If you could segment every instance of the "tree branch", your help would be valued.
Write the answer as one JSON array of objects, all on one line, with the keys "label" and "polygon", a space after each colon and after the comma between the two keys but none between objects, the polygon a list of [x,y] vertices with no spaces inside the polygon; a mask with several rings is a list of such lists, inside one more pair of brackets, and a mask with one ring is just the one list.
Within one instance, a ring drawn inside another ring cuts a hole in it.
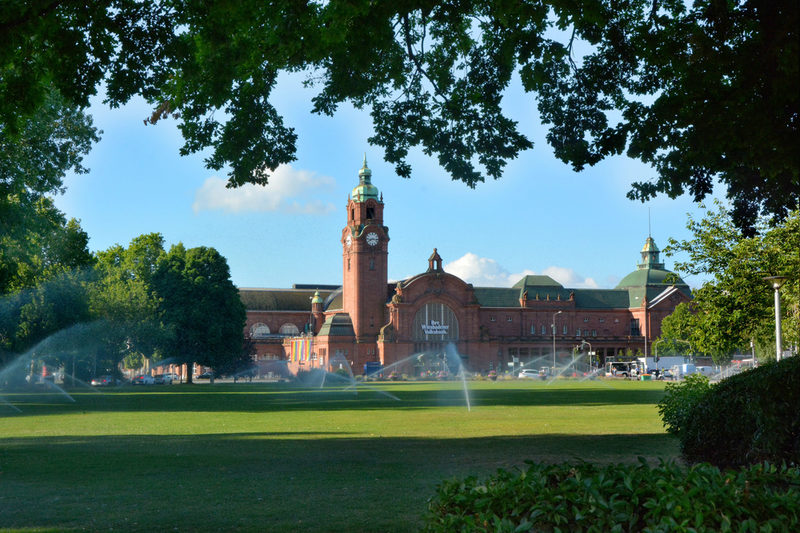
[{"label": "tree branch", "polygon": [[49,14],[62,4],[62,0],[54,0],[36,12],[34,8],[29,9],[27,13],[25,13],[20,17],[14,20],[0,24],[0,32],[4,32],[28,23],[31,19],[44,17]]},{"label": "tree branch", "polygon": [[410,30],[410,23],[407,14],[403,16],[403,23],[405,42],[408,56],[414,64],[416,68],[416,70],[430,82],[434,90],[434,96],[438,96],[442,99],[446,101],[448,100],[447,96],[442,92],[435,81],[430,77],[417,56],[414,52],[412,45]]}]

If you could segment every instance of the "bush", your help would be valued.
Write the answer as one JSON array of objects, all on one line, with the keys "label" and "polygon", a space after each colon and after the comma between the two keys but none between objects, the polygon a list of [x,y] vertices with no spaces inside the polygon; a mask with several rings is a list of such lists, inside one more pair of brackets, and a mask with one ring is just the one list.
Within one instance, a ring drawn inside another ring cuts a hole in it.
[{"label": "bush", "polygon": [[708,378],[699,374],[690,374],[683,382],[669,383],[665,386],[665,395],[657,406],[666,430],[681,439],[691,419],[693,410],[709,391],[711,387]]},{"label": "bush", "polygon": [[527,470],[515,473],[501,470],[485,482],[473,477],[445,482],[438,487],[436,496],[429,501],[424,530],[430,532],[473,531],[509,532],[522,531],[731,531],[797,531],[800,527],[800,468],[778,467],[763,464],[736,471],[722,471],[708,464],[695,465],[687,470],[670,463],[651,468],[642,461],[639,465],[542,465],[530,463]]},{"label": "bush", "polygon": [[681,449],[684,456],[690,462],[707,461],[721,468],[738,466],[766,461],[774,463],[800,464],[800,357],[790,357],[778,363],[772,362],[724,380],[710,388],[694,406],[686,419],[680,421],[680,429],[677,433],[681,441]]}]

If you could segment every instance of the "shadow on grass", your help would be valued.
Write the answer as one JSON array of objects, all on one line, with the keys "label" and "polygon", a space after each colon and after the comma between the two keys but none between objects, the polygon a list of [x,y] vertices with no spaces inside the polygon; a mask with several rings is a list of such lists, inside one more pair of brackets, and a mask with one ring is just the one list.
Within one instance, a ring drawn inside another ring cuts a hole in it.
[{"label": "shadow on grass", "polygon": [[554,462],[586,460],[596,462],[631,462],[638,457],[675,459],[677,452],[675,440],[663,434],[599,435],[547,435],[453,439],[397,438],[344,438],[336,432],[315,440],[285,433],[256,432],[213,435],[172,435],[77,437],[0,438],[3,491],[0,495],[0,528],[35,528],[143,531],[165,530],[194,531],[226,530],[255,531],[418,531],[427,501],[441,480],[469,475],[488,476],[500,468],[524,467],[524,461]]},{"label": "shadow on grass", "polygon": [[[450,382],[425,384],[372,384],[354,389],[345,387],[320,389],[295,387],[286,384],[208,385],[179,385],[160,387],[120,387],[88,392],[84,389],[66,390],[70,397],[58,392],[46,393],[39,391],[0,391],[0,416],[36,416],[74,412],[266,412],[324,410],[406,410],[466,406],[465,394],[460,384]],[[589,385],[562,385],[558,386],[502,384],[492,385],[481,384],[468,389],[470,406],[475,409],[485,406],[590,406],[655,405],[664,396],[661,388],[638,388]]]}]

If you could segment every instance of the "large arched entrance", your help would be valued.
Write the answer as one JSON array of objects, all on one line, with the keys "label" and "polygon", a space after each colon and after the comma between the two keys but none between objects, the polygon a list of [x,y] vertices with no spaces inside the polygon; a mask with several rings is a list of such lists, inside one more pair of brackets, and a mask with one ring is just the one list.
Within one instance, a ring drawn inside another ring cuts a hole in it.
[{"label": "large arched entrance", "polygon": [[453,361],[448,361],[448,354],[454,353],[453,349],[448,350],[448,345],[457,343],[459,336],[459,324],[456,314],[447,304],[440,302],[429,302],[419,309],[414,317],[412,328],[413,351],[416,356],[414,375],[427,375],[458,372],[458,368],[454,368]]}]

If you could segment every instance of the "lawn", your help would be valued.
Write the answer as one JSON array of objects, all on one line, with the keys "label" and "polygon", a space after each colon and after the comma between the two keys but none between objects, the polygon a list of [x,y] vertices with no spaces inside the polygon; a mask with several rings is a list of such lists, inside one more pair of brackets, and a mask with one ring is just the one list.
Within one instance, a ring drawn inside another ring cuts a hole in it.
[{"label": "lawn", "polygon": [[68,391],[74,402],[62,394],[0,392],[0,529],[39,530],[207,531],[212,530],[271,531],[416,531],[421,525],[426,503],[439,481],[456,476],[492,474],[497,468],[515,468],[528,460],[548,462],[576,461],[631,462],[639,457],[677,459],[677,442],[665,433],[655,407],[663,393],[663,384],[650,382],[602,381],[544,383],[543,381],[469,382],[469,410],[460,382],[382,382],[359,388],[300,388],[287,384],[256,383],[121,387],[100,392],[85,389]]}]

